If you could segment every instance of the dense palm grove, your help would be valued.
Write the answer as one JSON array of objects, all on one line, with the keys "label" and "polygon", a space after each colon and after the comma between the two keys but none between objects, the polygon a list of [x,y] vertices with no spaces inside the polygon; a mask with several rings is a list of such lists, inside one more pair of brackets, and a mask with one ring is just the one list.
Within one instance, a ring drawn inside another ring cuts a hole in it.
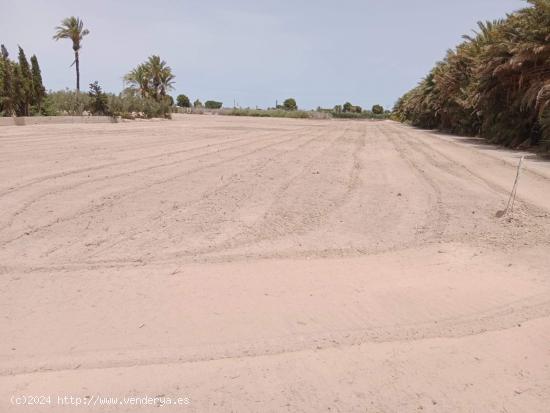
[{"label": "dense palm grove", "polygon": [[523,144],[535,145],[541,143],[550,144],[550,0],[528,0],[529,6],[498,21],[479,23],[479,29],[474,36],[464,36],[465,41],[453,50],[449,50],[444,60],[438,63],[419,85],[399,99],[394,109],[394,118],[422,128],[439,129],[459,134],[478,135],[492,142],[514,147]]}]

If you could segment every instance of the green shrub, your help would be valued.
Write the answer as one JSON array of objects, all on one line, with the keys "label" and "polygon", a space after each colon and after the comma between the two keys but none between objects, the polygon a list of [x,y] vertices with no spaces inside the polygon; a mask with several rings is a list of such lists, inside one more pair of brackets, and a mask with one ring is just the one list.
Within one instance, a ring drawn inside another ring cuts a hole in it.
[{"label": "green shrub", "polygon": [[50,114],[61,115],[80,116],[90,105],[91,98],[86,94],[80,93],[67,89],[54,92],[50,91],[47,96],[45,104],[49,107]]},{"label": "green shrub", "polygon": [[353,112],[338,112],[334,111],[330,113],[334,118],[347,119],[376,119],[381,120],[390,118],[390,113],[375,114],[371,111]]},{"label": "green shrub", "polygon": [[108,99],[107,95],[103,91],[97,80],[93,83],[90,83],[89,88],[88,96],[90,97],[89,107],[88,108],[90,112],[94,115],[109,115],[110,113],[108,105]]},{"label": "green shrub", "polygon": [[224,103],[215,101],[209,100],[205,102],[204,106],[208,109],[220,109],[222,106],[223,104]]},{"label": "green shrub", "polygon": [[233,110],[225,111],[221,112],[222,115],[235,116],[267,117],[290,118],[300,118],[304,119],[312,117],[310,112],[297,110],[293,111],[289,110],[277,109],[270,109],[266,110],[256,109],[231,109]]},{"label": "green shrub", "polygon": [[113,116],[120,116],[124,118],[171,118],[171,107],[168,99],[157,101],[156,99],[148,97],[142,97],[130,90],[118,95],[108,95],[108,105]]}]

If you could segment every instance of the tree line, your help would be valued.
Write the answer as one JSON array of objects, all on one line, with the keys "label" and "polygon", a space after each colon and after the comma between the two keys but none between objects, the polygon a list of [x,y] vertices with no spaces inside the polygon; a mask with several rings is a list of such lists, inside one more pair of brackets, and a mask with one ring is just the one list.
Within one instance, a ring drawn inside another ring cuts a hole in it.
[{"label": "tree line", "polygon": [[[60,115],[81,115],[87,112],[94,115],[106,115],[128,117],[169,117],[173,106],[218,109],[222,108],[223,102],[208,100],[203,104],[198,98],[192,103],[186,95],[179,95],[175,103],[169,92],[173,90],[175,77],[169,65],[157,55],[153,55],[130,71],[124,77],[125,88],[119,95],[105,93],[97,81],[90,83],[88,93],[80,94],[80,57],[83,39],[91,33],[79,17],[72,16],[62,20],[59,26],[55,27],[54,40],[69,40],[75,57],[71,65],[75,67],[76,87],[74,91],[68,89],[60,91],[46,93],[36,55],[31,56],[30,65],[21,46],[17,61],[10,60],[7,49],[2,45],[0,64],[0,116]],[[317,110],[338,117],[360,118],[380,115],[386,116],[382,107],[378,105],[374,105],[371,112],[365,111],[359,106],[347,102],[343,105],[337,105],[331,110]],[[269,110],[278,115],[284,112],[300,112],[295,98],[287,98],[282,105],[276,104],[275,108]],[[307,117],[306,112],[288,116]]]},{"label": "tree line", "polygon": [[32,114],[40,113],[42,104],[46,93],[43,85],[40,67],[36,56],[32,55],[29,63],[23,49],[19,45],[19,51],[17,60],[10,60],[9,53],[5,46],[1,44],[0,69],[0,113],[4,113],[7,116],[28,116]]},{"label": "tree line", "polygon": [[514,147],[523,144],[537,145],[542,142],[550,142],[550,0],[528,0],[529,6],[509,15],[505,19],[478,23],[479,29],[471,36],[464,36],[464,41],[446,55],[417,86],[399,99],[394,108],[393,115],[396,119],[422,128],[439,129],[459,134],[479,136],[487,139],[491,142]]},{"label": "tree line", "polygon": [[62,20],[60,25],[55,27],[54,40],[70,39],[74,58],[73,63],[76,76],[76,91],[67,90],[47,93],[42,81],[41,71],[36,56],[32,56],[29,63],[21,46],[17,60],[11,60],[5,46],[1,45],[0,68],[0,116],[56,115],[60,114],[81,115],[86,111],[92,114],[120,116],[141,116],[146,117],[169,116],[174,101],[167,91],[173,90],[174,76],[170,67],[159,56],[154,55],[124,76],[127,87],[118,96],[105,93],[97,81],[91,83],[87,94],[80,94],[80,54],[84,37],[91,33],[80,18],[72,16]]},{"label": "tree line", "polygon": [[208,100],[203,103],[198,98],[191,104],[189,97],[184,94],[179,94],[176,99],[176,106],[183,108],[192,108],[190,107],[198,108],[215,109],[219,109],[223,107],[223,102],[216,101],[212,100]]}]

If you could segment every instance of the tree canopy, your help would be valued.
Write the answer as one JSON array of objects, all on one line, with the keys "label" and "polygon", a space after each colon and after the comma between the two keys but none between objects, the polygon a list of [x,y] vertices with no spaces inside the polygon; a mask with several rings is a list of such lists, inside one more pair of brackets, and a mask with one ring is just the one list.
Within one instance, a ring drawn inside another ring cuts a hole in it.
[{"label": "tree canopy", "polygon": [[296,100],[293,98],[287,98],[283,103],[283,108],[286,110],[297,110],[298,108]]},{"label": "tree canopy", "polygon": [[157,55],[152,55],[144,62],[125,75],[124,79],[128,86],[139,93],[143,98],[147,97],[152,98],[158,102],[162,100],[167,96],[167,92],[173,88],[175,78],[169,65]]},{"label": "tree canopy", "polygon": [[210,109],[219,109],[222,107],[223,103],[221,102],[210,100],[209,100],[204,103],[205,108]]},{"label": "tree canopy", "polygon": [[384,109],[381,105],[377,104],[375,104],[374,106],[373,104],[371,111],[375,114],[382,114],[384,113]]},{"label": "tree canopy", "polygon": [[496,143],[512,146],[516,146],[525,142],[536,144],[542,141],[550,142],[550,2],[546,0],[529,0],[530,6],[510,15],[506,19],[489,22],[481,22],[472,36],[464,36],[464,41],[446,55],[416,87],[400,98],[394,108],[394,118],[424,128],[436,128],[460,134],[478,135]]},{"label": "tree canopy", "polygon": [[189,108],[191,107],[191,103],[189,98],[185,95],[183,94],[181,94],[177,96],[176,103],[178,107]]},{"label": "tree canopy", "polygon": [[34,54],[31,58],[31,64],[30,66],[23,49],[19,47],[18,57],[17,61],[13,61],[9,58],[9,54],[4,45],[1,45],[0,66],[0,114],[4,116],[28,116],[34,113],[40,113],[42,103],[46,94],[43,84],[38,60]]}]

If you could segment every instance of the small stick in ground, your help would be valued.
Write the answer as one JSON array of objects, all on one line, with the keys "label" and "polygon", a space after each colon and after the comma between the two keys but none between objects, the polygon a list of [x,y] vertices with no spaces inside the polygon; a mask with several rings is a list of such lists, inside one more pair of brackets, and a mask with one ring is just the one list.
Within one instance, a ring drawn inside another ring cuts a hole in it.
[{"label": "small stick in ground", "polygon": [[518,183],[522,164],[524,159],[524,156],[522,156],[518,164],[516,175],[513,187],[509,197],[507,205],[505,209],[496,213],[496,216],[500,218],[501,217],[505,215],[510,211],[510,213],[513,213],[513,210],[516,196]]}]

